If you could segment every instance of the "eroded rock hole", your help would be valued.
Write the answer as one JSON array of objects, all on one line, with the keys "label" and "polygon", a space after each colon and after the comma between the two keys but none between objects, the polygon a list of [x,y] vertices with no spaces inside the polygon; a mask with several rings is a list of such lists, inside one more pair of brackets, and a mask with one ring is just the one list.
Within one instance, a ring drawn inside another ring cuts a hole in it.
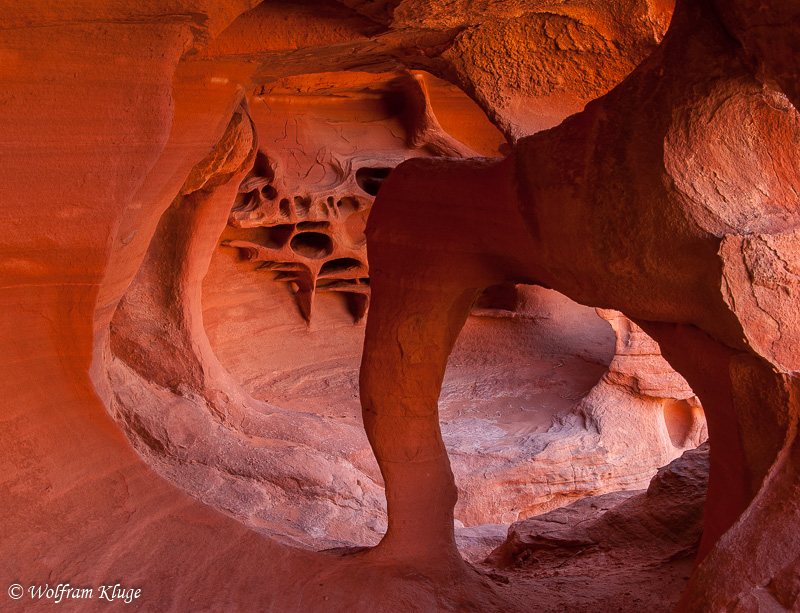
[{"label": "eroded rock hole", "polygon": [[311,198],[306,196],[296,196],[293,198],[295,210],[299,216],[305,216],[311,208],[312,203]]},{"label": "eroded rock hole", "polygon": [[337,208],[344,217],[356,212],[363,211],[366,205],[359,197],[343,197],[336,202]]},{"label": "eroded rock hole", "polygon": [[320,259],[330,255],[333,250],[333,244],[331,239],[328,235],[317,232],[302,232],[297,234],[291,239],[290,244],[291,249],[296,253],[311,259]]},{"label": "eroded rock hole", "polygon": [[253,247],[259,246],[271,249],[279,249],[287,245],[294,231],[294,226],[290,224],[283,224],[269,227],[260,226],[240,229],[235,237],[239,240],[252,243]]},{"label": "eroded rock hole", "polygon": [[254,192],[250,192],[246,193],[241,193],[237,194],[232,210],[233,212],[247,213],[253,211],[258,206],[258,202],[256,198],[254,198]]},{"label": "eroded rock hole", "polygon": [[356,172],[356,179],[359,186],[364,192],[373,196],[377,194],[383,182],[389,175],[392,169],[388,167],[361,167]]},{"label": "eroded rock hole", "polygon": [[254,163],[253,168],[245,179],[246,180],[251,177],[261,177],[270,182],[274,181],[275,174],[268,156],[263,151],[258,151]]},{"label": "eroded rock hole", "polygon": [[259,206],[262,199],[270,200],[276,198],[278,194],[276,189],[271,185],[275,177],[275,172],[267,155],[260,150],[256,155],[253,167],[242,181],[232,209],[233,212],[246,213],[256,210]]},{"label": "eroded rock hole", "polygon": [[320,269],[319,273],[320,277],[329,274],[340,273],[355,270],[362,266],[358,260],[351,258],[339,258],[331,260],[325,262]]}]

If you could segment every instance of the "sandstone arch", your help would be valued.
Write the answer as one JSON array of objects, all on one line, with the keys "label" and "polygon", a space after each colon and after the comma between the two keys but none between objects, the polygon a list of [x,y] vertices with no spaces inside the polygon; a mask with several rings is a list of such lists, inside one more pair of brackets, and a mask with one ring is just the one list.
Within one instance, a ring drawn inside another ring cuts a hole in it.
[{"label": "sandstone arch", "polygon": [[[709,413],[712,464],[700,566],[681,605],[686,610],[732,610],[769,601],[791,609],[796,599],[783,577],[796,576],[796,493],[790,494],[797,437],[796,374],[797,320],[767,294],[795,295],[799,115],[784,96],[759,82],[707,2],[680,2],[662,46],[617,88],[556,128],[518,141],[511,159],[500,161],[408,161],[390,176],[376,202],[368,229],[374,295],[361,373],[365,423],[387,484],[390,532],[378,548],[409,556],[405,534],[455,555],[451,534],[452,476],[438,429],[436,403],[447,357],[473,300],[482,288],[504,282],[535,282],[550,286],[583,303],[622,310],[658,340],[668,360],[688,379]],[[729,143],[701,161],[691,157],[711,135],[702,128],[721,120],[713,134]],[[739,192],[733,200],[720,191],[727,164],[736,165]],[[766,162],[753,156],[755,150],[778,150],[784,144],[792,148],[786,159]],[[770,537],[752,532],[771,508]],[[738,559],[743,549],[760,558],[757,571]],[[423,211],[435,211],[424,226],[413,222]],[[406,221],[395,216],[400,200],[405,203]],[[773,323],[772,333],[763,336],[763,316]],[[747,149],[761,137],[772,144]],[[782,513],[773,507],[776,496],[784,501]],[[765,541],[783,544],[770,552]]]}]

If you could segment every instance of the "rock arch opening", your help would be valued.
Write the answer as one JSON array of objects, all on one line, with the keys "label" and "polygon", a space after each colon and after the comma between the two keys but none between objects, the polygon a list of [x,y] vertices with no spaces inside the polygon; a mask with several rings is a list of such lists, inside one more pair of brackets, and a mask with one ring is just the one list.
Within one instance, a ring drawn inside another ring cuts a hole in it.
[{"label": "rock arch opening", "polygon": [[[247,165],[217,248],[203,254],[211,267],[203,283],[203,313],[186,313],[186,335],[177,348],[194,337],[188,320],[202,321],[211,339],[193,367],[168,382],[182,397],[193,384],[203,398],[209,385],[218,388],[217,396],[200,401],[225,424],[231,401],[228,385],[239,391],[235,415],[262,414],[256,431],[286,437],[281,422],[299,414],[316,424],[312,432],[336,423],[344,455],[335,446],[315,448],[313,432],[294,441],[308,448],[281,474],[259,479],[256,471],[239,476],[250,483],[221,482],[205,499],[258,528],[300,544],[324,547],[376,542],[387,528],[385,510],[380,502],[381,479],[360,428],[357,374],[364,328],[352,325],[366,314],[371,290],[363,237],[341,223],[356,214],[364,225],[372,202],[343,194],[359,185],[358,171],[337,175],[336,183],[325,183],[318,196],[293,196],[291,192],[310,193],[308,184],[287,185],[281,158],[262,136],[251,167]],[[698,432],[679,433],[682,424],[667,383],[655,395],[633,371],[620,366],[643,333],[624,317],[577,305],[552,290],[508,283],[485,290],[476,301],[473,318],[453,356],[440,400],[445,440],[460,490],[455,520],[467,549],[477,526],[493,532],[472,555],[497,542],[505,524],[562,506],[582,496],[645,486],[654,470],[701,441]],[[112,343],[116,356],[135,371],[150,351],[133,322],[153,313],[134,288],[115,321]],[[170,449],[169,443],[150,433],[145,410],[131,410],[121,393],[117,398],[125,427],[156,455],[179,464],[190,458]],[[155,281],[146,270],[164,270],[164,247],[157,242],[170,240],[176,221],[191,214],[185,200],[198,197],[191,191],[168,210],[140,284],[146,287]],[[265,461],[264,470],[275,469],[268,447],[257,453],[244,448],[234,462]],[[296,207],[274,209],[275,198],[263,199],[264,187],[276,188]],[[636,445],[618,440],[625,427],[640,431]],[[202,468],[209,475],[229,471],[227,459]],[[317,456],[318,472],[309,475],[299,466]],[[201,478],[181,467],[172,473],[187,482]],[[221,225],[225,204],[215,199],[214,223]],[[317,494],[306,498],[303,478],[314,484]],[[192,250],[166,252],[166,256],[192,258]],[[317,154],[302,173],[308,177],[321,157]],[[285,501],[265,512],[267,501],[279,497]],[[348,483],[349,493],[343,497],[336,479]],[[117,383],[131,377],[118,365]],[[407,155],[390,149],[381,159]],[[672,436],[672,448],[663,445],[664,432]],[[328,472],[341,475],[325,487]],[[225,445],[226,435],[221,435],[214,444]],[[185,291],[176,280],[173,292]],[[329,167],[346,167],[340,160]],[[300,470],[299,482],[290,475]]]}]

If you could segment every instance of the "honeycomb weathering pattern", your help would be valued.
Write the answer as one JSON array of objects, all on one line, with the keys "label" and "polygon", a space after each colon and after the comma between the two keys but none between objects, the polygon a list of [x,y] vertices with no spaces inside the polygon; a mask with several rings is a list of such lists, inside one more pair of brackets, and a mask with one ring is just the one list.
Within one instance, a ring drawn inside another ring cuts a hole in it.
[{"label": "honeycomb weathering pattern", "polygon": [[[243,259],[259,263],[257,270],[275,273],[275,281],[289,283],[301,315],[310,324],[316,292],[333,292],[345,295],[356,324],[363,319],[369,304],[368,269],[364,231],[367,216],[381,184],[395,166],[413,156],[475,157],[482,154],[448,133],[439,122],[431,98],[457,105],[459,121],[452,128],[471,126],[476,148],[503,141],[502,135],[486,119],[480,110],[458,89],[425,73],[402,71],[379,74],[357,73],[330,73],[283,79],[260,87],[247,98],[261,140],[254,166],[242,183],[228,221],[233,233],[221,245],[236,248]],[[494,145],[486,151],[497,153],[500,145]],[[475,113],[480,114],[483,124],[476,120]]]},{"label": "honeycomb weathering pattern", "polygon": [[[305,320],[310,322],[316,292],[338,292],[348,296],[348,306],[356,322],[361,322],[367,310],[369,301],[369,284],[364,227],[374,198],[358,185],[350,161],[344,163],[329,152],[328,166],[334,168],[339,181],[312,195],[294,195],[275,186],[275,162],[271,162],[265,153],[260,152],[254,167],[242,183],[229,219],[229,225],[242,231],[243,239],[223,240],[222,245],[238,249],[242,258],[259,263],[257,270],[276,272],[275,281],[291,283],[298,308]],[[380,168],[376,175],[386,174]]]}]

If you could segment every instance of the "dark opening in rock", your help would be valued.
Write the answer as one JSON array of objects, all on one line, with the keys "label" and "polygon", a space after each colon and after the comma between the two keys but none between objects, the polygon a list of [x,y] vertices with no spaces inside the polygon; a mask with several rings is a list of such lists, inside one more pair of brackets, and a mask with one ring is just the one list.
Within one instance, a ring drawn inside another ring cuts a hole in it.
[{"label": "dark opening in rock", "polygon": [[372,168],[368,167],[364,167],[356,170],[356,179],[360,188],[370,195],[377,195],[382,183],[388,176],[393,168],[381,167]]},{"label": "dark opening in rock", "polygon": [[298,254],[313,259],[322,258],[331,254],[333,250],[333,246],[331,238],[327,235],[316,232],[303,232],[294,236],[291,240],[290,245],[293,251]]}]

